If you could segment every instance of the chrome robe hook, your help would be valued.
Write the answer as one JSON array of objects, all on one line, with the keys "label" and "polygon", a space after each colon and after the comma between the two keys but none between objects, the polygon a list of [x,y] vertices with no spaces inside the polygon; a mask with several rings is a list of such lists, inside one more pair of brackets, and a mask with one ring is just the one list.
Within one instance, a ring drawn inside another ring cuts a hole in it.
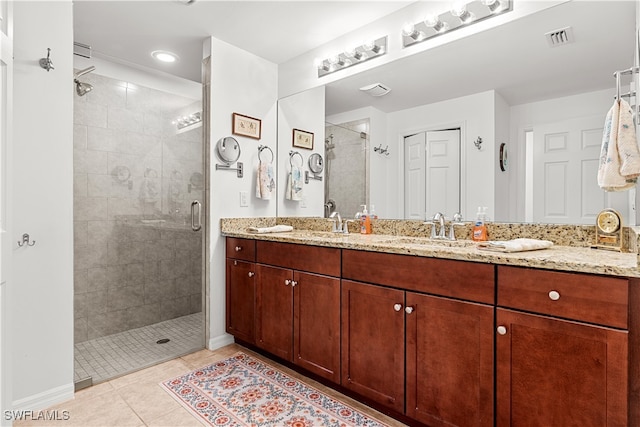
[{"label": "chrome robe hook", "polygon": [[45,58],[41,58],[39,61],[40,66],[48,72],[53,69],[54,69],[52,60],[50,58],[50,53],[51,49],[47,47],[47,57]]},{"label": "chrome robe hook", "polygon": [[19,247],[25,246],[34,246],[36,243],[35,239],[30,241],[30,237],[28,233],[24,233],[22,236],[22,241],[18,241],[17,243]]}]

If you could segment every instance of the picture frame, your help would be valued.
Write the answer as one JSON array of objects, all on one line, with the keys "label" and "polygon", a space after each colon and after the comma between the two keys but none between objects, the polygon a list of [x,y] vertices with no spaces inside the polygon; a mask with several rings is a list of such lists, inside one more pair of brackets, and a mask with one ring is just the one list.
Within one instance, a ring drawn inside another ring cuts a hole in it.
[{"label": "picture frame", "polygon": [[293,138],[292,145],[295,147],[307,149],[312,150],[314,143],[314,133],[298,129],[293,129]]},{"label": "picture frame", "polygon": [[232,113],[232,134],[252,138],[257,140],[261,139],[261,120],[259,119],[237,113]]}]

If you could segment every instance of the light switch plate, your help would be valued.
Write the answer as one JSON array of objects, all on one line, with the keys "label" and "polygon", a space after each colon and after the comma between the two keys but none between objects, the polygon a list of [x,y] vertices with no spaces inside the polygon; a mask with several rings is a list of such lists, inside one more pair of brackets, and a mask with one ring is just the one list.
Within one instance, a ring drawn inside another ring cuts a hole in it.
[{"label": "light switch plate", "polygon": [[240,207],[248,207],[248,192],[246,191],[240,191]]}]

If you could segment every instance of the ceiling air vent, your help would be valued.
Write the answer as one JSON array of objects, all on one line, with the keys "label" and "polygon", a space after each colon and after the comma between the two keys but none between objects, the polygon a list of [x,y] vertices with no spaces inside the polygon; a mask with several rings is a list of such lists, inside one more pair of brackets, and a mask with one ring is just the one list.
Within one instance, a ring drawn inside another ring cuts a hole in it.
[{"label": "ceiling air vent", "polygon": [[390,92],[391,89],[387,86],[380,83],[376,83],[366,86],[360,88],[360,90],[367,93],[372,96],[381,96],[385,95]]},{"label": "ceiling air vent", "polygon": [[548,43],[550,47],[554,47],[568,44],[574,42],[574,37],[572,27],[566,27],[561,29],[552,31],[545,34]]}]

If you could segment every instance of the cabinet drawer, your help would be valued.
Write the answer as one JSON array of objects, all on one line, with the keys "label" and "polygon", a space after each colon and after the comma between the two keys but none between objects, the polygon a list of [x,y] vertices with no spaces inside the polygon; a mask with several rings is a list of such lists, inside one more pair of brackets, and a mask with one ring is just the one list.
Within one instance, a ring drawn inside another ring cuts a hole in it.
[{"label": "cabinet drawer", "polygon": [[256,241],[257,262],[259,263],[271,265],[303,271],[327,275],[329,276],[340,277],[340,249],[286,243],[262,241]]},{"label": "cabinet drawer", "polygon": [[550,271],[525,268],[498,266],[498,306],[507,307],[592,323],[626,329],[628,324],[628,279],[581,274]]},{"label": "cabinet drawer", "polygon": [[227,237],[226,240],[226,257],[231,258],[249,261],[255,261],[256,251],[256,241],[251,239],[247,239]]},{"label": "cabinet drawer", "polygon": [[489,264],[392,254],[350,250],[343,250],[342,262],[343,266],[343,278],[364,282],[385,285],[411,290],[490,304],[494,304],[495,296],[494,266]]}]

